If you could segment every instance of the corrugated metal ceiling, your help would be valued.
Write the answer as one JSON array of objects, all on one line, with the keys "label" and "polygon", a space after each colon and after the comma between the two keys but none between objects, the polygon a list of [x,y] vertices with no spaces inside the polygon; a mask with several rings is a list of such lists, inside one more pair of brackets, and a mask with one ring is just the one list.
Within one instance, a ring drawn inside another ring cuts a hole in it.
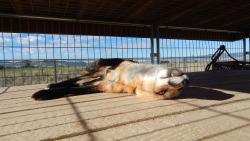
[{"label": "corrugated metal ceiling", "polygon": [[158,24],[162,26],[187,27],[192,28],[212,29],[221,30],[237,31],[246,33],[249,37],[250,21],[250,0],[0,0],[0,13],[5,14],[39,16],[48,17],[67,18],[81,20],[87,20],[125,23],[142,24]]}]

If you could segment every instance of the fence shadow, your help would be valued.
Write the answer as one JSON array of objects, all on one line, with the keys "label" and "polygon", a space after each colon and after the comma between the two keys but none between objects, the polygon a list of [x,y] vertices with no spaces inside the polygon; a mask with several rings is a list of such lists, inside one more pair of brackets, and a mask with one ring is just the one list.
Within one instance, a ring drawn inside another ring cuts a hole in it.
[{"label": "fence shadow", "polygon": [[250,88],[249,90],[250,82],[250,81],[248,80],[249,81],[235,82],[234,82],[230,84],[216,85],[212,85],[208,87],[213,88],[228,90],[231,91],[239,92],[247,94],[250,94]]},{"label": "fence shadow", "polygon": [[188,73],[190,80],[190,85],[196,87],[204,87],[212,89],[218,89],[232,91],[236,92],[240,92],[249,94],[250,93],[250,89],[248,88],[250,84],[250,71],[246,70],[222,70],[220,71],[199,72]]},{"label": "fence shadow", "polygon": [[[70,105],[76,116],[81,125],[81,126],[83,129],[84,130],[85,130],[87,135],[89,136],[90,140],[91,141],[96,141],[96,139],[94,135],[92,134],[91,130],[88,125],[87,123],[81,115],[77,108],[69,97],[66,97],[66,99]],[[74,135],[72,136],[74,136],[78,135],[76,134]],[[73,135],[68,135],[71,136]],[[63,136],[62,138],[64,138]]]},{"label": "fence shadow", "polygon": [[216,100],[220,101],[229,99],[233,97],[234,97],[234,95],[225,93],[220,91],[207,88],[197,87],[186,87],[180,95],[181,96],[176,97],[176,99],[195,99],[212,100]]}]

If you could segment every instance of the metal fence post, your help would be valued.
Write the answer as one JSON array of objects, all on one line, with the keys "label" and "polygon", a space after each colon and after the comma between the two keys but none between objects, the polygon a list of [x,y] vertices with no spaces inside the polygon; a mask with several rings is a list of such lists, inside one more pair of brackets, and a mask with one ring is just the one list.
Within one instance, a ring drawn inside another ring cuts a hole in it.
[{"label": "metal fence post", "polygon": [[54,60],[54,80],[56,84],[57,82],[57,71],[56,66],[57,68],[56,60]]},{"label": "metal fence post", "polygon": [[151,48],[151,54],[150,55],[151,59],[151,63],[154,64],[154,26],[152,25],[150,29],[150,34]]},{"label": "metal fence post", "polygon": [[160,62],[160,47],[159,34],[159,25],[157,24],[156,23],[155,28],[156,39],[156,43],[157,55],[156,53],[157,60],[157,64],[161,63]]},{"label": "metal fence post", "polygon": [[243,38],[243,61],[247,62],[246,61],[246,54],[247,56],[246,47],[246,38],[244,33]]}]

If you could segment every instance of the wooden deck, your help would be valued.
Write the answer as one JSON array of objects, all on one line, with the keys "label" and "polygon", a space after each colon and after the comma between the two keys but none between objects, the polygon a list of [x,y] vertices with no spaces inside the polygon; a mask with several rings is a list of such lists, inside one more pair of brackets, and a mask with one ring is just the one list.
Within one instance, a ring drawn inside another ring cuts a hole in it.
[{"label": "wooden deck", "polygon": [[190,78],[190,86],[185,89],[181,96],[173,100],[155,100],[141,99],[125,94],[113,94],[101,93],[77,96],[47,101],[36,101],[30,98],[34,92],[44,88],[45,84],[37,85],[33,85],[9,87],[0,87],[0,102],[1,106],[0,113],[0,141],[21,141],[50,140],[73,140],[77,141],[82,140],[86,141],[113,140],[160,140],[175,140],[179,141],[188,140],[209,140],[246,141],[250,140],[250,71],[218,71],[216,72],[207,72],[193,73],[189,74]]}]

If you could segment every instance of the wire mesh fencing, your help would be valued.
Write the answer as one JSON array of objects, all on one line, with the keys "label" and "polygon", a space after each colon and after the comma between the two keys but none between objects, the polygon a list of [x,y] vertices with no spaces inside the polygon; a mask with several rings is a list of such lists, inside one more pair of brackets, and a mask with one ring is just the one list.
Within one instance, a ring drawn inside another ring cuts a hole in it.
[{"label": "wire mesh fencing", "polygon": [[[211,57],[220,46],[221,45],[225,45],[229,53],[235,58],[240,61],[244,60],[244,56],[242,46],[243,48],[243,44],[242,40],[234,41],[234,42],[212,41],[188,40],[166,39],[160,39],[161,47],[160,45],[161,61],[160,59],[161,64],[164,64],[170,67],[175,67],[183,69],[186,72],[193,72],[204,71],[205,68],[208,63],[211,62]],[[219,58],[219,61],[233,61],[228,55],[224,54]]]},{"label": "wire mesh fencing", "polygon": [[[150,57],[150,38],[126,37],[91,35],[80,35],[58,34],[26,33],[4,32],[0,32],[0,86],[10,86],[21,85],[36,84],[56,82],[71,78],[77,75],[85,68],[87,64],[99,58],[123,58],[135,60],[135,61],[149,63]],[[84,26],[79,28],[91,29],[91,27]]]},{"label": "wire mesh fencing", "polygon": [[99,58],[123,58],[132,59],[139,62],[147,62],[149,59],[150,46],[148,45],[149,39],[128,38],[108,37],[76,35],[57,35],[35,34],[19,33],[14,35],[11,33],[2,33],[2,46],[0,50],[1,54],[0,61],[2,68],[0,78],[1,85],[20,85],[55,82],[63,80],[75,76],[83,70],[87,64]]},{"label": "wire mesh fencing", "polygon": [[[42,33],[37,31],[47,30],[46,23],[42,27],[37,25],[39,21],[33,22],[28,22],[26,32],[23,32],[22,26],[18,27],[10,26],[10,32],[4,32],[2,25],[2,32],[0,32],[0,86],[12,86],[34,84],[48,83],[61,81],[76,76],[85,68],[87,64],[99,58],[122,58],[131,59],[143,63],[150,63],[158,58],[152,55],[152,52],[157,52],[156,40],[148,37],[144,37],[143,33],[148,34],[150,31],[150,27],[145,28],[135,27],[131,30],[129,24],[126,28],[126,30],[114,31],[99,24],[95,24],[98,26],[79,26],[80,31],[76,34],[58,34],[61,32],[53,33],[53,28],[51,33]],[[180,68],[187,72],[204,71],[206,65],[210,62],[210,58],[220,45],[225,45],[232,56],[239,60],[243,60],[243,44],[242,40],[232,41],[233,42],[178,39],[173,39],[159,38],[159,61],[161,65]],[[87,34],[81,33],[82,28],[87,31],[98,30],[113,33],[109,35],[97,34]],[[58,30],[62,29],[67,31],[74,30],[75,26],[65,26],[58,24]],[[229,60],[228,56],[223,56],[220,60],[225,61]],[[130,36],[130,32],[135,32],[136,37]],[[29,32],[32,25],[36,31]],[[15,28],[21,31],[20,32],[16,32]],[[114,36],[119,34],[125,36]],[[142,35],[136,35],[137,33]]]}]

